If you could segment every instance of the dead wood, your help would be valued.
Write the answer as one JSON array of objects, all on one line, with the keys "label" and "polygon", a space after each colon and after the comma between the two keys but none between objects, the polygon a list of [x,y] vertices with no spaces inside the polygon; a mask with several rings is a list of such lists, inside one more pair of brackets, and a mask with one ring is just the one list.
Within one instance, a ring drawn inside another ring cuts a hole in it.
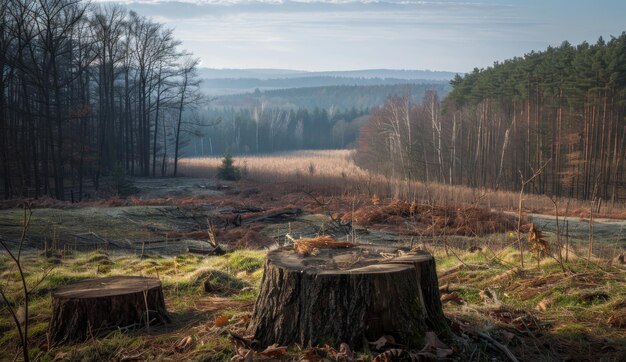
[{"label": "dead wood", "polygon": [[359,245],[351,248],[335,249],[319,249],[318,255],[302,257],[293,248],[281,248],[268,253],[258,298],[255,305],[249,330],[262,348],[273,344],[286,345],[297,343],[303,346],[314,346],[322,342],[338,344],[344,342],[355,348],[360,348],[366,340],[372,341],[389,334],[400,344],[418,347],[423,345],[422,336],[427,329],[445,335],[449,332],[448,325],[442,310],[434,260],[431,255],[417,254],[407,254],[391,259],[381,257],[380,250],[373,246]]},{"label": "dead wood", "polygon": [[257,222],[271,222],[282,221],[293,218],[299,216],[303,214],[303,210],[299,208],[292,208],[290,209],[283,209],[276,211],[274,211],[262,216],[249,218],[242,220],[242,224],[247,224]]},{"label": "dead wood", "polygon": [[52,302],[53,310],[49,328],[49,339],[51,345],[59,345],[68,343],[81,342],[98,333],[116,328],[126,328],[130,326],[148,326],[154,321],[162,323],[169,323],[170,319],[165,307],[164,297],[160,281],[154,278],[116,276],[104,278],[86,280],[78,283],[62,287],[52,293]]},{"label": "dead wood", "polygon": [[189,253],[203,255],[221,255],[225,254],[225,252],[221,247],[217,246],[217,247],[209,249],[205,249],[190,247],[187,248],[187,252]]},{"label": "dead wood", "polygon": [[513,353],[504,345],[497,341],[487,334],[483,332],[479,332],[477,335],[481,338],[488,342],[491,346],[502,352],[513,362],[517,362],[519,361]]},{"label": "dead wood", "polygon": [[470,270],[490,269],[489,268],[489,266],[485,264],[460,264],[443,271],[437,275],[441,278],[457,272],[461,270],[466,268]]}]

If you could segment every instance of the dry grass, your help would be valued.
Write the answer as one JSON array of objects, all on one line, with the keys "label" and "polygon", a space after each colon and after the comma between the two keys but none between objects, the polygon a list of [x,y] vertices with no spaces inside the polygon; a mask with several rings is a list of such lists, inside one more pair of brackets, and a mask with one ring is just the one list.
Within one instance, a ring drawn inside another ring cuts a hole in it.
[{"label": "dry grass", "polygon": [[[515,248],[507,247],[503,249],[495,247],[476,252],[465,252],[459,249],[447,256],[443,250],[432,250],[437,260],[441,290],[446,296],[455,296],[460,303],[444,303],[445,315],[453,321],[453,326],[470,331],[482,329],[507,346],[522,361],[551,361],[572,359],[579,361],[622,360],[626,349],[626,332],[620,322],[622,314],[626,314],[626,291],[623,281],[626,271],[622,268],[607,266],[605,261],[594,259],[594,264],[588,265],[584,259],[573,259],[566,263],[567,269],[574,272],[563,272],[555,259],[544,257],[535,265],[535,256],[527,252],[524,258],[530,267],[522,272],[513,266],[519,264],[520,253]],[[480,265],[484,268],[468,268],[464,265]]]},{"label": "dry grass", "polygon": [[[296,185],[302,189],[315,190],[327,195],[363,195],[368,197],[395,198],[422,203],[442,205],[456,205],[461,204],[476,205],[489,209],[493,208],[501,210],[517,210],[519,199],[519,192],[498,191],[487,189],[478,189],[463,186],[407,181],[372,173],[357,166],[352,160],[353,150],[320,150],[318,151],[300,151],[258,156],[236,156],[235,165],[241,169],[245,178],[266,183],[285,183]],[[186,176],[207,178],[215,177],[222,158],[188,158],[179,160],[179,170]],[[530,212],[553,213],[554,207],[548,196],[534,195],[524,195],[525,210]],[[612,208],[603,205],[595,217],[607,217],[622,218],[626,217],[626,205],[621,203]],[[570,200],[569,216],[588,215],[589,202],[584,201]],[[560,214],[563,214],[567,200],[560,200]]]},{"label": "dry grass", "polygon": [[352,221],[356,224],[363,226],[375,226],[388,229],[392,226],[399,230],[403,229],[415,234],[434,233],[438,235],[453,235],[474,236],[505,232],[515,230],[516,226],[516,218],[501,212],[496,212],[480,207],[464,205],[456,207],[430,206],[414,202],[408,203],[394,198],[388,204],[380,205],[368,205],[344,214],[341,220]]}]

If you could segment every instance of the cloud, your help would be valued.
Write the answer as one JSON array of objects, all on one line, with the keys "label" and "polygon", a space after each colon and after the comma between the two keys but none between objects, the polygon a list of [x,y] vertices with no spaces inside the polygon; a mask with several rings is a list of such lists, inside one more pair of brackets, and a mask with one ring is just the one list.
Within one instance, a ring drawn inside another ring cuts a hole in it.
[{"label": "cloud", "polygon": [[621,27],[622,21],[588,21],[599,8],[588,5],[583,9],[572,0],[523,0],[414,1],[410,0],[123,0],[93,0],[98,3],[118,3],[172,27],[184,46],[202,58],[204,65],[218,67],[280,67],[319,70],[371,68],[426,68],[440,70],[467,71],[476,66],[484,67],[495,61],[519,55],[534,49],[541,49],[550,44],[557,45],[567,38],[574,43],[591,35],[595,39],[616,24]]}]

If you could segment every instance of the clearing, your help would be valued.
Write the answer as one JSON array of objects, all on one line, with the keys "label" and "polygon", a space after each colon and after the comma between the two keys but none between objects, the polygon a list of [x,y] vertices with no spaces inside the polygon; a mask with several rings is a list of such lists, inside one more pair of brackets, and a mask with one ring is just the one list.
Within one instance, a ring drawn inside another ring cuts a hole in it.
[{"label": "clearing", "polygon": [[[624,252],[626,241],[623,234],[624,221],[594,219],[594,258],[586,260],[589,220],[576,217],[568,217],[568,236],[572,245],[562,266],[551,257],[535,258],[523,234],[525,270],[518,269],[521,260],[514,216],[469,203],[445,207],[345,192],[329,192],[326,184],[317,187],[288,181],[264,182],[252,179],[235,182],[219,182],[210,177],[198,178],[134,179],[140,193],[126,199],[117,198],[74,204],[42,200],[35,202],[23,258],[30,294],[30,355],[42,360],[196,360],[200,361],[243,360],[242,349],[230,335],[245,335],[262,274],[266,251],[290,243],[288,234],[294,238],[330,235],[339,240],[401,248],[426,250],[435,256],[444,309],[455,336],[443,340],[454,353],[446,358],[461,361],[508,360],[505,349],[524,361],[551,360],[623,360],[626,355],[626,269],[620,260],[608,262]],[[117,275],[151,276],[161,279],[173,323],[156,327],[99,331],[99,337],[73,346],[49,348],[45,339],[51,312],[50,292],[56,288],[89,278]],[[254,354],[255,360],[340,360],[339,345],[304,349],[289,345],[286,350]],[[24,210],[6,206],[0,213],[0,234],[12,248],[19,244]],[[0,311],[0,360],[13,359],[19,352],[17,334],[8,313]],[[0,254],[0,275],[3,287],[20,305],[18,272],[5,254]],[[554,217],[534,213],[527,218],[542,229],[554,255],[558,255]],[[356,355],[362,360],[385,360],[398,345],[373,342]],[[209,249],[207,229],[212,228],[226,255],[216,256],[187,253],[187,249]],[[564,220],[559,221],[564,236]]]}]

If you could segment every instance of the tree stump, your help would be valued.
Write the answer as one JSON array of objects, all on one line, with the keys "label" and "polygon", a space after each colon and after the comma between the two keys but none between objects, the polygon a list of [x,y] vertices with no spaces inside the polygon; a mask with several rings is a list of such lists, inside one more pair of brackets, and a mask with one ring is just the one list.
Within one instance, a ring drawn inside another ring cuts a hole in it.
[{"label": "tree stump", "polygon": [[49,340],[51,345],[57,345],[83,341],[102,332],[118,327],[126,328],[149,325],[155,323],[170,322],[165,306],[161,282],[155,278],[150,278],[127,276],[116,276],[83,281],[57,289],[52,294],[52,316],[49,326]]},{"label": "tree stump", "polygon": [[304,257],[289,248],[282,248],[269,252],[266,259],[259,296],[255,304],[249,331],[261,347],[273,344],[286,345],[297,343],[304,346],[313,346],[325,343],[336,345],[343,342],[358,350],[368,341],[374,341],[385,335],[392,335],[397,343],[410,347],[422,347],[424,332],[431,330],[441,335],[448,335],[449,327],[442,310],[434,259],[431,255],[415,253],[398,256],[382,253],[389,249],[367,246],[359,246],[349,249],[320,249],[317,255]]}]

